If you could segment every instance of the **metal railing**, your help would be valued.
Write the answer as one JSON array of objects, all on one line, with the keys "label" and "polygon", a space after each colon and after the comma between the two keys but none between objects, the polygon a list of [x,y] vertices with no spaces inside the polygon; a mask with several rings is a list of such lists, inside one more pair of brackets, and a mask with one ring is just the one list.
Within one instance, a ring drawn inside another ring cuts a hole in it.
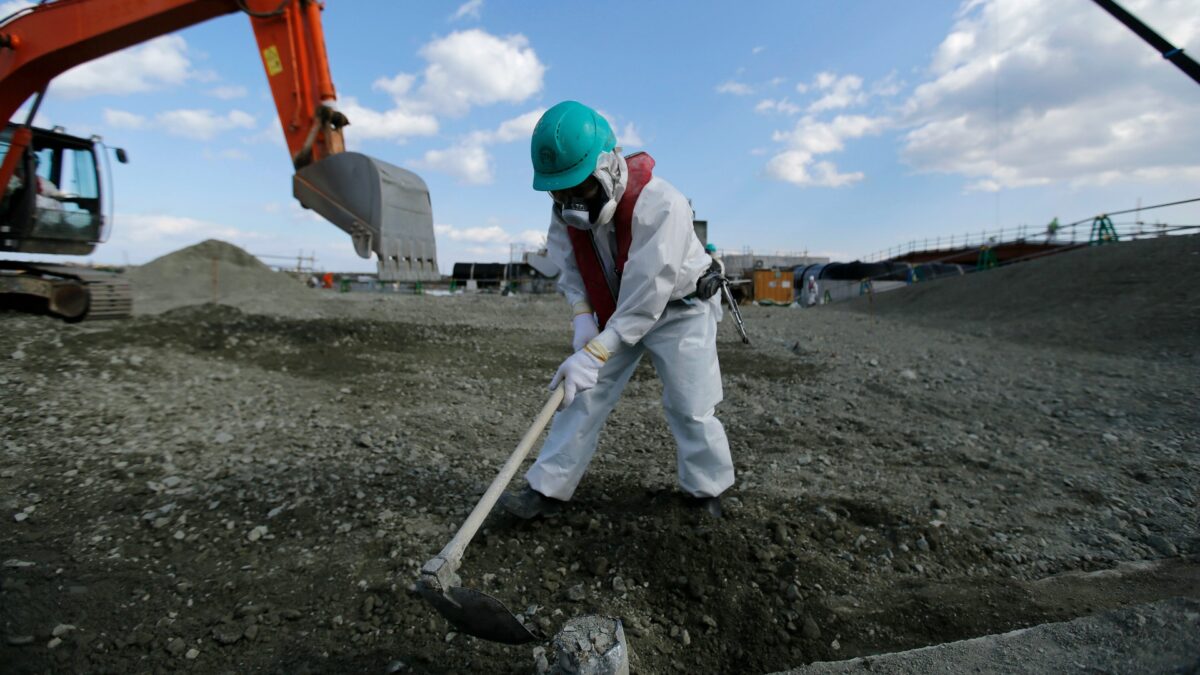
[{"label": "metal railing", "polygon": [[[968,232],[961,235],[941,235],[914,240],[878,251],[862,258],[862,262],[874,262],[886,260],[916,252],[941,251],[956,251],[1023,242],[1069,245],[1089,242],[1093,236],[1093,230],[1100,219],[1200,201],[1199,198],[1185,200],[1098,215],[1055,226],[1035,227],[1026,225],[976,232]],[[1150,223],[1140,220],[1114,222],[1109,219],[1119,240],[1127,240],[1187,233],[1197,231],[1200,225],[1185,225],[1160,222]]]}]

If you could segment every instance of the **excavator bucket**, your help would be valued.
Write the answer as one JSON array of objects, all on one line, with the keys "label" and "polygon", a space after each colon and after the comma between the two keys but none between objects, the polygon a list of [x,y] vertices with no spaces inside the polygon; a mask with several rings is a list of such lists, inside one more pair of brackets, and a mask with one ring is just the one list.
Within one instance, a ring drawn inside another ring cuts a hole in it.
[{"label": "excavator bucket", "polygon": [[297,171],[293,181],[294,195],[304,207],[311,209],[351,235],[356,252],[363,258],[369,258],[372,251],[377,255],[379,279],[383,281],[430,281],[439,279],[430,196],[425,182],[414,173],[360,153],[344,152],[326,157]]}]

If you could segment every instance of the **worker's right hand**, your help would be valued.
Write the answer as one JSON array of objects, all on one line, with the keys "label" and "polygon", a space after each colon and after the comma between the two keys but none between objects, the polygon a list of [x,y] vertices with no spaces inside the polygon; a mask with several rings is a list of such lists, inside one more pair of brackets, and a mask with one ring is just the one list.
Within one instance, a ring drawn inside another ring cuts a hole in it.
[{"label": "worker's right hand", "polygon": [[561,364],[550,384],[549,388],[553,391],[562,381],[564,388],[564,398],[558,409],[563,410],[572,403],[576,394],[593,388],[597,383],[599,371],[603,364],[601,360],[586,350],[581,349],[570,356]]},{"label": "worker's right hand", "polygon": [[577,351],[583,348],[586,344],[598,335],[599,331],[597,322],[593,314],[589,312],[577,314],[572,321],[574,332],[572,343],[572,350]]}]

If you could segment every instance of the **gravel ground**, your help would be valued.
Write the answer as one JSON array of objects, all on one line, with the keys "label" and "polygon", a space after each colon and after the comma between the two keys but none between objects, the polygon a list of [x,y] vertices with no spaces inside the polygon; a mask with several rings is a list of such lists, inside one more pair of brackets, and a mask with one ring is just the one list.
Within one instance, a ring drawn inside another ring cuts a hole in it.
[{"label": "gravel ground", "polygon": [[[885,308],[909,291],[929,294],[986,278],[982,275],[918,286],[867,302],[816,309],[746,307],[754,345],[745,348],[726,319],[718,342],[727,398],[717,411],[729,430],[738,476],[721,521],[708,520],[684,504],[675,485],[673,443],[659,408],[660,387],[648,362],[641,365],[601,438],[601,448],[570,509],[530,524],[494,513],[464,558],[463,583],[496,595],[551,635],[574,615],[599,612],[622,618],[637,672],[764,672],[969,638],[1181,595],[1200,598],[1198,497],[1200,416],[1194,397],[1200,363],[1166,326],[1147,326],[1141,350],[1113,349],[1075,339],[1102,331],[1095,298],[1064,305],[1039,297],[1054,320],[1027,311],[1016,325],[1004,318]],[[411,590],[421,564],[445,544],[544,402],[546,382],[569,348],[569,329],[559,297],[404,297],[313,292],[255,315],[227,305],[190,306],[120,322],[68,325],[45,318],[0,314],[0,661],[8,672],[530,672],[533,646],[504,647],[457,634]],[[1173,572],[1102,592],[1044,579],[1175,557]],[[1195,325],[1200,303],[1195,289],[1166,298],[1182,326]],[[986,286],[956,301],[971,308],[1000,290]],[[1052,275],[1061,267],[1044,263],[1022,273]]]}]

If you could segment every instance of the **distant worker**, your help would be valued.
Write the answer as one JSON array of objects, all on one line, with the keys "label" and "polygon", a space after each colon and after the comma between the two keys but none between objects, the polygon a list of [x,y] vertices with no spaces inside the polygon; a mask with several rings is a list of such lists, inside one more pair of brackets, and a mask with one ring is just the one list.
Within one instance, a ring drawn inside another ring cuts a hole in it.
[{"label": "distant worker", "polygon": [[694,233],[692,211],[686,198],[665,180],[651,174],[655,162],[646,152],[623,157],[609,123],[592,108],[568,100],[552,107],[541,117],[532,135],[533,188],[550,194],[552,205],[546,253],[561,271],[557,285],[573,309],[573,353],[556,371],[550,387],[563,383],[566,394],[535,464],[527,471],[528,488],[503,495],[502,504],[517,517],[530,518],[556,511],[572,496],[594,453],[601,428],[644,353],[648,353],[663,384],[663,407],[677,444],[677,469],[680,486],[706,514],[721,516],[720,496],[734,481],[734,470],[726,433],[713,411],[723,396],[715,339],[720,273]]},{"label": "distant worker", "polygon": [[322,288],[328,289],[332,289],[334,281],[334,276],[332,272],[326,272],[322,278]]},{"label": "distant worker", "polygon": [[806,306],[813,306],[818,303],[819,295],[818,285],[814,274],[808,275],[806,283],[807,299]]}]

